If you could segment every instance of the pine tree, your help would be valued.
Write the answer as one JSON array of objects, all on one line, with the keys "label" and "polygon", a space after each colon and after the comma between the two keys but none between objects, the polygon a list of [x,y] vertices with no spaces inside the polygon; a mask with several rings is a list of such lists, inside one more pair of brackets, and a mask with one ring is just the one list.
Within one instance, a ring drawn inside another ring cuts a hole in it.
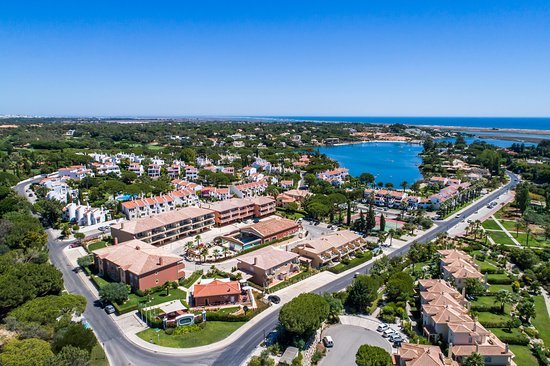
[{"label": "pine tree", "polygon": [[383,232],[385,231],[386,222],[385,217],[382,213],[381,215],[380,220],[380,230],[378,231]]}]

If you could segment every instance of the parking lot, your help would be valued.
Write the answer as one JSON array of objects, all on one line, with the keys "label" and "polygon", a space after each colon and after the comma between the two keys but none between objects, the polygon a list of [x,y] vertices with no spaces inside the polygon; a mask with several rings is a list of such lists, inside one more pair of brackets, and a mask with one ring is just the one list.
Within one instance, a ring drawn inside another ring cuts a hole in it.
[{"label": "parking lot", "polygon": [[392,350],[391,343],[381,336],[376,330],[366,329],[362,327],[353,325],[337,324],[328,328],[323,334],[323,336],[327,335],[332,337],[334,342],[334,346],[328,349],[326,357],[320,363],[321,366],[355,365],[355,356],[360,346],[366,344],[381,347],[391,354]]}]

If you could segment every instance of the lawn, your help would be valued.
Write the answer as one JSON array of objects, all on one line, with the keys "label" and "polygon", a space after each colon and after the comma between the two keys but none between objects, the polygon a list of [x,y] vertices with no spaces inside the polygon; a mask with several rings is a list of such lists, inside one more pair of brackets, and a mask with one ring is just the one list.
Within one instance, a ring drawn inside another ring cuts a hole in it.
[{"label": "lawn", "polygon": [[504,323],[510,320],[510,315],[506,314],[496,314],[489,312],[479,312],[478,315],[478,319],[480,323],[489,322],[502,322]]},{"label": "lawn", "polygon": [[527,366],[538,365],[538,361],[532,354],[528,346],[510,345],[510,349],[514,354],[515,356],[513,360],[519,366]]},{"label": "lawn", "polygon": [[482,223],[483,228],[490,230],[502,230],[500,226],[492,219],[488,219]]},{"label": "lawn", "polygon": [[188,288],[200,278],[203,274],[203,272],[201,271],[195,271],[188,277],[186,277],[182,284],[183,287]]},{"label": "lawn", "polygon": [[[187,303],[187,293],[179,289],[170,289],[168,297],[164,291],[160,291],[146,296],[140,297],[135,294],[130,294],[128,300],[124,304],[120,305],[114,305],[120,313],[125,313],[137,309],[138,303],[145,303],[146,306],[152,306],[156,305],[173,300],[180,299],[184,305]],[[148,297],[151,300],[147,301]]]},{"label": "lawn", "polygon": [[540,296],[535,296],[535,301],[536,317],[531,321],[540,334],[540,338],[544,341],[545,345],[550,345],[550,318],[543,296],[539,295]]},{"label": "lawn", "polygon": [[87,247],[89,253],[90,251],[90,253],[98,249],[103,248],[109,245],[107,242],[103,241],[100,241],[89,244]]},{"label": "lawn", "polygon": [[100,344],[97,344],[92,348],[90,356],[90,361],[89,365],[92,366],[109,366],[109,363],[104,351]]},{"label": "lawn", "polygon": [[489,231],[488,233],[491,238],[497,243],[500,244],[511,245],[515,245],[511,238],[506,235],[507,234],[502,231]]},{"label": "lawn", "polygon": [[202,346],[217,342],[227,337],[240,327],[246,323],[244,322],[233,322],[207,321],[204,329],[200,331],[181,335],[168,335],[162,330],[157,333],[154,329],[148,329],[136,334],[142,339],[148,342],[152,339],[155,344],[160,340],[160,346],[179,348],[188,348]]},{"label": "lawn", "polygon": [[[516,223],[515,221],[505,220],[500,220],[500,222],[515,238],[516,232]],[[519,229],[519,232],[525,231],[524,230],[521,226]]]},{"label": "lawn", "polygon": [[489,284],[491,281],[492,280],[509,280],[510,277],[507,274],[503,273],[501,274],[488,274],[487,277]]},{"label": "lawn", "polygon": [[493,270],[498,267],[494,264],[488,260],[482,261],[476,259],[475,262],[479,267],[480,272],[484,273],[487,270]]},{"label": "lawn", "polygon": [[[544,237],[531,234],[529,236],[529,247],[546,247],[550,246],[550,241],[545,240]],[[515,239],[519,242],[524,246],[528,245],[527,244],[527,235],[526,233],[522,233],[520,232],[518,237]],[[515,233],[511,234],[515,237]]]},{"label": "lawn", "polygon": [[493,284],[491,285],[489,285],[488,290],[490,292],[498,292],[499,290],[503,290],[503,289],[511,292],[512,291],[512,287],[511,285]]}]

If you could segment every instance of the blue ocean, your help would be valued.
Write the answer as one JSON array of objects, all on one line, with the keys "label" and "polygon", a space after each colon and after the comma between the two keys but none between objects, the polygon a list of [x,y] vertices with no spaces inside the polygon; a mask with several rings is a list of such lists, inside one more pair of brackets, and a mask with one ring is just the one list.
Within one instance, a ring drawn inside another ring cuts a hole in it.
[{"label": "blue ocean", "polygon": [[279,121],[312,121],[335,122],[374,123],[375,124],[390,124],[399,123],[415,125],[454,126],[490,128],[515,129],[550,130],[550,117],[531,118],[523,117],[391,117],[331,116],[253,116],[245,118]]}]

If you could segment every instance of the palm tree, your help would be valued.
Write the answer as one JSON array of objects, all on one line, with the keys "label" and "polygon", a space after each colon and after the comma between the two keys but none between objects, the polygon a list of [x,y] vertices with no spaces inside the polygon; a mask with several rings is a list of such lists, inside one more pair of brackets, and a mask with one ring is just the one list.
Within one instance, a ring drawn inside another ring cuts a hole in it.
[{"label": "palm tree", "polygon": [[226,258],[229,251],[230,250],[226,247],[222,247],[222,249],[221,250],[224,256],[224,258]]},{"label": "palm tree", "polygon": [[486,364],[485,363],[482,357],[479,353],[475,352],[469,356],[465,359],[462,365],[465,366],[483,366]]},{"label": "palm tree", "polygon": [[198,246],[199,242],[200,244],[201,237],[200,235],[196,235],[195,238],[194,238]]},{"label": "palm tree", "polygon": [[519,230],[522,226],[521,222],[520,221],[516,221],[515,223],[516,235],[516,239],[519,235]]},{"label": "palm tree", "polygon": [[200,254],[203,258],[203,261],[206,261],[206,257],[207,257],[209,253],[208,248],[204,247],[200,250]]},{"label": "palm tree", "polygon": [[515,294],[507,290],[502,289],[497,292],[495,296],[495,303],[499,303],[501,306],[501,313],[504,313],[506,303],[507,304],[512,304],[518,301]]},{"label": "palm tree", "polygon": [[407,181],[403,181],[400,185],[403,189],[403,193],[405,191],[408,186],[409,185]]},{"label": "palm tree", "polygon": [[219,248],[215,248],[217,249],[214,249],[213,254],[216,260],[220,255],[221,257],[221,250]]},{"label": "palm tree", "polygon": [[530,235],[532,232],[531,228],[527,225],[526,228],[526,247],[529,247],[529,239]]},{"label": "palm tree", "polygon": [[185,245],[186,253],[188,256],[190,252],[191,252],[194,247],[194,245],[192,241],[188,241]]}]

